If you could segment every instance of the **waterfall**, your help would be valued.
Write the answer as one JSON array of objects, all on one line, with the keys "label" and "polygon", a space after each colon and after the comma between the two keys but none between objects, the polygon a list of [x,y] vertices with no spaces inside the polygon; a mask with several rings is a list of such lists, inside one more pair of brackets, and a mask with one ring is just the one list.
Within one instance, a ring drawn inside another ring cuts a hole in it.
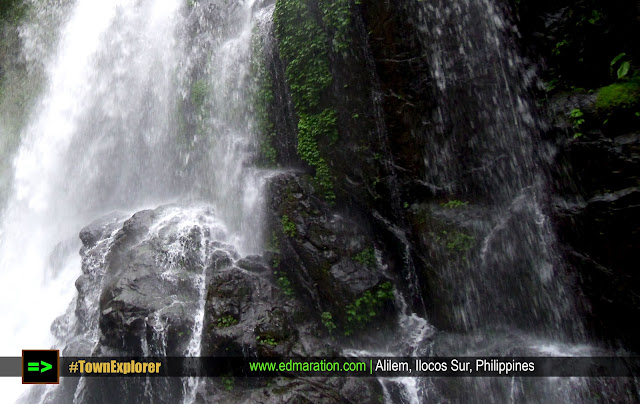
[{"label": "waterfall", "polygon": [[[210,353],[251,357],[342,352],[346,356],[435,357],[615,356],[590,339],[583,318],[588,309],[557,246],[559,241],[550,218],[550,168],[555,151],[539,135],[545,128],[529,90],[537,85],[536,71],[516,47],[517,29],[509,20],[507,2],[496,0],[422,0],[386,2],[389,9],[361,1],[186,0],[26,0],[29,12],[18,27],[22,58],[32,82],[23,84],[30,96],[25,119],[11,118],[12,110],[0,102],[0,132],[0,311],[3,317],[0,355],[15,356],[22,349],[61,348],[63,356],[198,356]],[[19,386],[14,379],[0,380],[4,401],[45,404],[135,400],[144,402],[261,401],[313,401],[319,397],[344,401],[375,397],[388,403],[455,402],[584,402],[596,396],[631,397],[624,382],[579,378],[395,378],[307,381],[284,378],[242,380],[234,387],[231,376],[213,380],[194,378],[64,378],[59,386]],[[279,24],[295,24],[297,16],[272,20],[273,12],[305,12],[297,31],[285,29]],[[394,82],[416,65],[415,81]],[[384,64],[401,66],[386,80]],[[408,95],[394,85],[421,87]],[[395,281],[393,300],[386,287]]]},{"label": "waterfall", "polygon": [[[556,249],[557,242],[548,214],[548,169],[553,151],[544,146],[539,138],[543,125],[528,90],[536,84],[535,72],[519,54],[515,40],[518,31],[505,17],[505,11],[495,0],[436,0],[428,2],[416,2],[409,6],[414,24],[418,27],[422,51],[429,62],[435,105],[431,126],[423,133],[426,145],[423,153],[425,183],[439,185],[450,202],[433,203],[427,208],[434,270],[430,288],[441,306],[439,320],[446,330],[432,338],[415,341],[421,355],[504,356],[590,356],[599,351],[586,340],[583,322],[583,304],[572,292],[575,284]],[[387,401],[411,403],[452,399],[456,402],[579,402],[591,396],[590,388],[606,392],[608,382],[582,379],[503,380],[463,378],[448,381],[435,379],[387,381]],[[409,334],[409,329],[401,327],[403,334]]]},{"label": "waterfall", "polygon": [[[78,231],[96,218],[113,211],[130,212],[178,201],[204,201],[214,206],[217,216],[229,228],[229,239],[243,255],[258,250],[261,237],[259,175],[248,167],[254,147],[254,131],[249,102],[249,67],[254,0],[228,4],[224,1],[212,2],[214,9],[179,0],[116,0],[102,1],[78,0],[64,7],[56,2],[33,5],[35,20],[26,22],[20,32],[25,58],[43,65],[44,84],[20,136],[20,144],[13,159],[13,176],[0,224],[0,282],[5,286],[0,301],[6,332],[1,336],[2,354],[10,357],[23,349],[47,348],[61,343],[49,330],[52,320],[63,314],[76,294],[74,283],[80,274]],[[56,11],[66,11],[49,53],[42,49],[44,33]],[[7,400],[15,399],[20,389],[13,384],[5,388]],[[195,345],[189,354],[198,355]]]},{"label": "waterfall", "polygon": [[[470,233],[452,242],[476,241],[481,249],[476,253],[471,251],[468,263],[450,260],[442,272],[442,282],[460,291],[451,297],[455,327],[464,331],[493,326],[521,327],[557,337],[568,332],[579,335],[582,326],[576,322],[575,303],[567,292],[561,263],[555,251],[556,242],[546,213],[545,198],[549,160],[539,139],[540,123],[527,90],[535,76],[519,55],[513,39],[515,29],[507,21],[494,1],[476,0],[463,0],[451,2],[431,2],[420,7],[423,45],[428,53],[434,79],[436,105],[434,133],[429,133],[424,158],[428,182],[443,184],[450,199],[468,198],[469,207],[457,209],[469,213]],[[460,288],[453,286],[463,282],[466,287]]]}]

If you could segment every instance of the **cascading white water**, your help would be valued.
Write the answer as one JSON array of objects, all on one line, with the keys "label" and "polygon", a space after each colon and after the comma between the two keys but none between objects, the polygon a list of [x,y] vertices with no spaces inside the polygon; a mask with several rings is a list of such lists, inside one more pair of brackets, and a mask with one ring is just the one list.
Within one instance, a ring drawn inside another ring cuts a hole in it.
[{"label": "cascading white water", "polygon": [[[537,139],[541,124],[536,120],[532,98],[526,93],[536,76],[520,57],[513,38],[515,30],[505,17],[499,3],[493,0],[435,0],[411,3],[412,21],[419,28],[422,50],[429,62],[435,103],[433,126],[425,129],[426,148],[423,153],[427,184],[437,184],[450,199],[467,198],[456,209],[435,204],[429,207],[433,241],[432,265],[437,269],[429,280],[446,317],[443,323],[453,332],[436,335],[433,347],[426,349],[424,338],[416,341],[422,349],[419,355],[500,356],[591,355],[598,350],[588,345],[584,333],[577,298],[570,293],[570,279],[555,248],[556,241],[544,203],[547,190],[546,167],[550,151]],[[589,383],[584,379],[500,380],[465,378],[446,381],[434,378],[421,380],[396,380],[396,399],[408,403],[447,400],[473,402],[580,402],[589,396]],[[603,383],[596,388],[604,392],[607,386]]]},{"label": "cascading white water", "polygon": [[579,336],[581,326],[574,315],[575,304],[564,283],[558,280],[562,268],[554,250],[555,238],[543,206],[547,183],[545,167],[548,162],[545,148],[536,136],[542,124],[535,119],[535,109],[526,89],[536,77],[519,55],[513,39],[514,28],[507,21],[499,4],[491,0],[462,0],[458,1],[436,1],[416,6],[423,47],[428,54],[435,85],[436,111],[434,115],[435,131],[425,134],[428,145],[424,153],[427,182],[440,184],[453,199],[466,197],[482,212],[474,218],[474,235],[482,246],[478,256],[468,265],[449,259],[448,268],[442,270],[443,280],[451,286],[465,284],[464,290],[451,299],[453,321],[458,329],[471,330],[491,324],[528,327],[549,335],[557,335],[570,331]]},{"label": "cascading white water", "polygon": [[[68,8],[49,3],[36,6],[69,11],[64,18],[51,57],[38,61],[44,65],[45,85],[22,132],[20,145],[13,159],[13,179],[0,224],[0,307],[5,331],[0,338],[3,356],[15,356],[23,349],[47,348],[58,343],[48,330],[53,320],[64,312],[76,293],[74,283],[80,274],[78,231],[92,220],[114,210],[130,212],[178,200],[197,199],[214,205],[219,219],[229,227],[231,240],[242,254],[255,252],[260,244],[260,178],[248,166],[253,145],[253,124],[248,100],[253,0],[239,2],[233,6],[217,5],[225,14],[219,22],[207,15],[211,10],[179,0],[78,0]],[[42,29],[49,21],[30,21],[21,32],[27,60],[42,58]],[[22,388],[3,380],[4,400],[13,401]],[[50,13],[42,12],[33,15],[46,19]]]}]

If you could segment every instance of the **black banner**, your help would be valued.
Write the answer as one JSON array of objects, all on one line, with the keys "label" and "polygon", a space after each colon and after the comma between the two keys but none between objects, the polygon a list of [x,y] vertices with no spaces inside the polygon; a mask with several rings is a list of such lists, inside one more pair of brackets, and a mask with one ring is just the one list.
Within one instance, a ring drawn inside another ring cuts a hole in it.
[{"label": "black banner", "polygon": [[79,358],[63,357],[61,361],[61,377],[113,377],[132,376],[155,377],[267,377],[289,375],[299,377],[631,377],[640,376],[640,357],[444,357],[420,358],[412,357],[310,358],[222,358],[218,357],[188,358],[165,357],[161,358]]},{"label": "black banner", "polygon": [[[61,357],[59,364],[59,377],[266,377],[279,376],[312,377],[594,377],[640,377],[640,357],[420,357],[343,357],[279,358],[167,357]],[[23,373],[21,357],[0,357],[0,377],[20,377]],[[45,365],[39,364],[38,371],[48,370],[49,360]]]}]

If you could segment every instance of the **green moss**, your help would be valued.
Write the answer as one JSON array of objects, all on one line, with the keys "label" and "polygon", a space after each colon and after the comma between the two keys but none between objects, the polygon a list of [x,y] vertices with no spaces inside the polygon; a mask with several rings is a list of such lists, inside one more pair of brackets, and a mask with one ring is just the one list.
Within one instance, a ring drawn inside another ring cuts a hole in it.
[{"label": "green moss", "polygon": [[393,288],[390,282],[385,282],[373,291],[367,291],[359,298],[352,303],[347,305],[346,310],[346,323],[344,329],[344,334],[348,336],[353,334],[354,330],[358,330],[362,329],[370,323],[375,318],[379,315],[386,302],[392,300],[394,296]]},{"label": "green moss", "polygon": [[217,320],[217,327],[220,328],[226,328],[238,324],[238,320],[234,317],[231,315],[224,315],[226,316],[219,317]]},{"label": "green moss", "polygon": [[2,0],[0,3],[0,22],[7,22],[18,23],[24,16],[27,10],[27,6],[23,0]]},{"label": "green moss", "polygon": [[287,276],[276,271],[275,270],[274,274],[276,277],[276,281],[278,285],[282,290],[284,294],[288,297],[293,297],[295,294],[290,281]]},{"label": "green moss", "polygon": [[318,145],[317,140],[320,136],[328,138],[334,143],[337,139],[336,114],[333,110],[326,109],[319,114],[300,114],[300,118],[298,124],[298,153],[300,157],[311,165],[315,167],[316,171],[315,179],[324,195],[326,200],[331,201],[335,200],[335,195],[333,191],[333,179],[325,159],[321,155]]},{"label": "green moss", "polygon": [[628,110],[640,106],[640,84],[631,80],[630,82],[619,83],[615,83],[605,87],[601,88],[598,92],[596,103],[596,108],[599,113],[611,114],[611,113],[622,110]]},{"label": "green moss", "polygon": [[348,50],[349,46],[349,28],[351,24],[351,19],[350,0],[320,0],[318,3],[323,13],[323,21],[332,33],[332,43],[334,51],[339,52]]},{"label": "green moss", "polygon": [[[311,8],[306,0],[277,0],[274,19],[279,45],[280,56],[286,64],[285,75],[291,91],[291,95],[299,118],[298,127],[298,153],[302,159],[316,169],[316,180],[326,200],[334,201],[333,181],[326,158],[320,154],[319,142],[326,139],[332,144],[336,142],[338,137],[336,111],[331,108],[321,108],[321,101],[327,97],[327,92],[333,81],[329,66],[330,42],[337,50],[346,47],[346,30],[349,24],[349,2],[342,0],[335,2],[323,1],[319,3],[322,20],[317,19],[317,12]],[[327,26],[331,35],[324,30],[323,23]]]},{"label": "green moss", "polygon": [[336,326],[333,320],[333,315],[329,312],[323,312],[321,316],[321,320],[326,329],[331,333],[336,329]]},{"label": "green moss", "polygon": [[367,267],[371,268],[375,266],[376,262],[375,252],[374,248],[366,248],[355,256],[354,259],[357,262]]},{"label": "green moss", "polygon": [[203,108],[204,103],[209,92],[209,86],[205,80],[197,80],[192,84],[191,93],[191,102],[193,106],[197,109]]},{"label": "green moss", "polygon": [[278,154],[274,144],[276,137],[276,130],[275,125],[271,118],[271,110],[275,100],[273,88],[274,84],[271,72],[267,67],[265,63],[265,46],[262,36],[254,32],[253,39],[253,49],[251,67],[255,83],[256,90],[254,94],[253,104],[255,108],[256,123],[259,134],[260,150],[264,161],[268,162],[271,166],[277,166]]},{"label": "green moss", "polygon": [[475,237],[466,234],[458,231],[449,232],[447,231],[442,231],[441,236],[437,239],[443,243],[449,251],[461,253],[470,250],[474,246],[475,242]]},{"label": "green moss", "polygon": [[222,379],[222,386],[223,384],[225,390],[230,391],[232,391],[234,388],[234,378],[231,376],[223,376]]},{"label": "green moss", "polygon": [[453,209],[454,208],[458,208],[466,206],[469,203],[458,200],[452,200],[441,204],[442,207]]},{"label": "green moss", "polygon": [[276,341],[273,337],[265,335],[261,336],[257,336],[256,339],[257,343],[267,345],[274,347],[278,345]]},{"label": "green moss", "polygon": [[330,85],[333,79],[329,70],[329,62],[327,50],[328,36],[316,19],[306,0],[277,0],[274,16],[274,21],[279,42],[279,52],[287,65],[286,70],[287,80],[290,86],[294,103],[298,112],[308,112],[314,110],[318,105],[323,93]]},{"label": "green moss", "polygon": [[283,232],[289,237],[294,238],[297,234],[297,232],[295,224],[288,216],[289,215],[284,215],[281,220],[282,228]]}]

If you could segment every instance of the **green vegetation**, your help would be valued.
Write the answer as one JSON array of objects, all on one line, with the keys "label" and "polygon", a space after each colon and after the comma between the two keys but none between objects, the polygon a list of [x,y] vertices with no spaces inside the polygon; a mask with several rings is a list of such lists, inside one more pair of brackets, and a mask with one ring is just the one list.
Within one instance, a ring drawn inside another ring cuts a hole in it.
[{"label": "green vegetation", "polygon": [[23,17],[27,10],[27,6],[23,0],[2,0],[0,3],[0,23],[4,22],[8,22],[17,23]]},{"label": "green vegetation", "polygon": [[[346,34],[350,20],[349,0],[341,0],[332,2],[325,0],[318,2],[322,13],[322,22],[317,17],[306,0],[277,0],[274,19],[281,57],[286,64],[285,74],[299,119],[298,126],[298,153],[302,159],[316,169],[315,179],[326,200],[331,202],[335,200],[333,180],[326,159],[321,155],[319,143],[325,139],[334,144],[338,139],[337,116],[335,109],[321,107],[321,101],[327,97],[327,92],[333,81],[329,66],[330,42],[335,50],[344,50],[347,45]],[[330,30],[329,35],[323,27],[323,23]]]},{"label": "green vegetation", "polygon": [[330,72],[327,46],[328,36],[319,23],[305,0],[278,0],[274,14],[274,21],[279,41],[280,54],[287,64],[286,71],[287,80],[291,89],[292,97],[298,113],[305,112],[310,112],[317,109],[324,92],[328,89],[333,79]]},{"label": "green vegetation", "polygon": [[201,109],[204,105],[204,103],[209,92],[209,87],[206,81],[201,79],[196,81],[192,84],[191,93],[191,102],[193,106],[197,109]]},{"label": "green vegetation", "polygon": [[333,315],[329,312],[323,312],[321,316],[321,321],[322,323],[329,332],[329,333],[333,333],[333,332],[336,328],[336,326],[333,320]]},{"label": "green vegetation", "polygon": [[619,62],[620,62],[619,66],[616,72],[617,78],[620,79],[626,77],[629,72],[631,66],[630,61],[624,60],[627,55],[623,52],[616,56],[610,63],[612,71]]},{"label": "green vegetation", "polygon": [[375,266],[376,262],[375,252],[374,248],[369,247],[365,249],[353,257],[355,261],[367,267],[371,268]]},{"label": "green vegetation", "polygon": [[554,48],[552,51],[553,55],[559,56],[563,51],[563,47],[564,48],[568,47],[569,43],[567,40],[561,40],[555,44]]},{"label": "green vegetation", "polygon": [[275,270],[274,274],[276,277],[276,281],[278,285],[282,290],[284,294],[288,297],[293,297],[295,294],[290,281],[286,275],[282,274]]},{"label": "green vegetation", "polygon": [[226,328],[238,324],[238,320],[234,317],[231,315],[226,315],[219,318],[218,317],[217,323],[217,327],[220,328]]},{"label": "green vegetation", "polygon": [[454,232],[448,233],[447,231],[443,231],[442,233],[444,237],[446,248],[451,251],[458,252],[465,252],[472,248],[475,243],[475,237],[465,234],[461,232]]},{"label": "green vegetation", "polygon": [[580,131],[580,127],[585,121],[583,112],[579,109],[578,110],[577,108],[572,110],[570,114],[570,118],[572,122],[573,127],[575,131],[574,138],[577,138],[583,135]]},{"label": "green vegetation", "polygon": [[257,336],[256,339],[257,343],[270,346],[275,347],[278,345],[274,338],[270,336],[262,335],[264,336]]},{"label": "green vegetation", "polygon": [[430,233],[437,243],[439,243],[445,247],[448,251],[458,253],[462,253],[466,252],[472,248],[475,244],[476,239],[472,236],[464,233],[460,231],[452,231],[442,230],[439,234]]},{"label": "green vegetation", "polygon": [[230,391],[232,391],[234,388],[234,378],[231,376],[223,376],[222,379],[222,384],[225,390]]},{"label": "green vegetation", "polygon": [[333,40],[332,45],[335,52],[342,52],[348,50],[349,46],[349,37],[348,33],[351,22],[350,0],[320,0],[318,3],[323,13],[323,21],[332,33]]},{"label": "green vegetation", "polygon": [[297,232],[295,224],[288,216],[289,215],[283,215],[281,221],[282,229],[285,234],[289,237],[294,238],[297,234]]},{"label": "green vegetation", "polygon": [[629,81],[627,82],[615,83],[600,89],[596,101],[596,109],[599,113],[609,115],[617,111],[624,110],[628,110],[640,106],[640,84],[636,81]]},{"label": "green vegetation", "polygon": [[271,238],[268,240],[266,248],[269,251],[276,252],[280,252],[280,245],[278,236],[275,230],[272,233]]},{"label": "green vegetation", "polygon": [[273,166],[277,165],[277,151],[273,144],[276,137],[276,131],[274,123],[271,118],[271,108],[275,100],[273,89],[273,79],[270,71],[265,64],[265,47],[262,41],[262,36],[254,33],[253,38],[253,54],[251,66],[252,72],[255,79],[256,90],[254,94],[253,104],[255,107],[257,128],[260,135],[260,150],[263,157],[267,162]]},{"label": "green vegetation", "polygon": [[332,140],[337,138],[337,130],[335,124],[335,111],[325,110],[319,114],[299,114],[300,118],[298,125],[298,153],[303,160],[316,168],[315,179],[320,188],[323,192],[326,200],[331,201],[335,200],[335,195],[333,191],[333,179],[325,159],[321,156],[317,141],[320,136],[325,136]]},{"label": "green vegetation", "polygon": [[385,303],[393,299],[394,295],[393,289],[390,282],[385,282],[373,291],[367,291],[360,297],[346,307],[346,323],[344,329],[345,336],[349,336],[353,334],[354,330],[363,328],[371,322],[381,311]]},{"label": "green vegetation", "polygon": [[469,202],[465,202],[458,200],[452,200],[445,203],[442,203],[441,206],[446,208],[450,208],[450,209],[463,207],[469,204],[467,203]]}]

